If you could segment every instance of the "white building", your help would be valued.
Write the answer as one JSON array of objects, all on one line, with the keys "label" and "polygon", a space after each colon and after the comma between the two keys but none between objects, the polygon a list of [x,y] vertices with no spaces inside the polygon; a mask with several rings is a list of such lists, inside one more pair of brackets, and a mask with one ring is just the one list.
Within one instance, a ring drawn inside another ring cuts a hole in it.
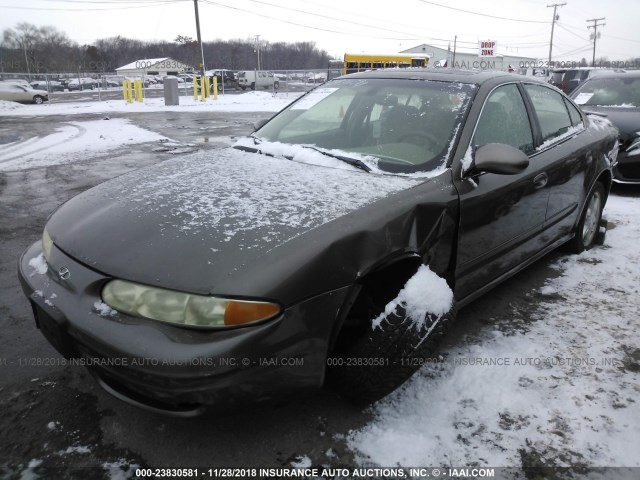
[{"label": "white building", "polygon": [[517,72],[519,68],[527,68],[537,66],[537,58],[498,54],[494,57],[480,57],[477,50],[470,52],[466,47],[464,52],[457,48],[454,56],[453,46],[448,50],[426,44],[422,44],[412,48],[399,52],[412,54],[417,53],[426,54],[430,56],[429,66],[442,66],[446,61],[446,66],[450,67],[468,69],[490,69],[503,70],[507,71],[511,69]]},{"label": "white building", "polygon": [[145,59],[137,60],[126,65],[116,68],[117,75],[128,76],[155,75],[167,76],[165,75],[178,75],[179,73],[192,72],[194,69],[190,66],[168,57],[163,58]]}]

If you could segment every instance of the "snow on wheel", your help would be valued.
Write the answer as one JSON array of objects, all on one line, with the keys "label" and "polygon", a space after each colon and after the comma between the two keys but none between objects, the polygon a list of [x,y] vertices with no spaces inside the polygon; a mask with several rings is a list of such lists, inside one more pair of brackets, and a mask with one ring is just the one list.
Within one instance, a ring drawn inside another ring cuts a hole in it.
[{"label": "snow on wheel", "polygon": [[44,98],[43,97],[39,95],[35,95],[33,98],[33,102],[36,104],[41,104],[44,102]]},{"label": "snow on wheel", "polygon": [[406,283],[404,287],[393,300],[386,305],[383,311],[370,321],[367,329],[357,339],[328,362],[328,384],[338,391],[341,395],[356,404],[369,404],[384,397],[396,389],[412,376],[434,352],[439,341],[455,317],[453,293],[443,278],[439,277],[424,264]]}]

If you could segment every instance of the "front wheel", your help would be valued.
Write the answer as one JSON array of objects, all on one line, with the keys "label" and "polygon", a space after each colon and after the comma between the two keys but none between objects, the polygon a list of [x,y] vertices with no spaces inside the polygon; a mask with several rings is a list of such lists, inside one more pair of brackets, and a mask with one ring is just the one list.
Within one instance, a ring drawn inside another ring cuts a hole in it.
[{"label": "front wheel", "polygon": [[44,102],[44,98],[42,96],[38,95],[37,95],[33,97],[33,102],[36,104],[42,104]]},{"label": "front wheel", "polygon": [[277,82],[274,82],[274,88],[275,90],[279,89],[279,82],[275,81]]},{"label": "front wheel", "polygon": [[251,90],[255,90],[256,89],[256,85],[253,81],[250,86]]},{"label": "front wheel", "polygon": [[603,211],[606,199],[604,186],[601,182],[597,182],[594,187],[588,198],[576,228],[575,236],[567,245],[569,250],[574,253],[580,253],[593,247],[598,236]]},{"label": "front wheel", "polygon": [[342,396],[353,403],[360,405],[370,404],[388,395],[399,387],[424,365],[432,362],[437,346],[456,316],[455,306],[442,316],[429,314],[420,328],[407,314],[403,306],[397,306],[395,310],[385,316],[379,326],[371,328],[346,349],[328,360],[328,385],[334,389]]}]

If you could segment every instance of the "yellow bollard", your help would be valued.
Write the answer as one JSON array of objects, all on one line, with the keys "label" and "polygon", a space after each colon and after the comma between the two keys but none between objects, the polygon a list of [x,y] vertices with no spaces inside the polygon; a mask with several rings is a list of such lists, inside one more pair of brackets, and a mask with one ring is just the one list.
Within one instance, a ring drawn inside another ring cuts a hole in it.
[{"label": "yellow bollard", "polygon": [[128,103],[132,103],[132,98],[131,94],[132,90],[131,81],[129,80],[124,80],[123,83],[123,92],[124,98]]},{"label": "yellow bollard", "polygon": [[135,80],[134,83],[134,90],[135,98],[136,102],[142,102],[143,100],[143,94],[142,85],[143,85],[141,80]]},{"label": "yellow bollard", "polygon": [[194,101],[197,101],[198,99],[198,86],[197,79],[194,75],[193,80],[193,93]]},{"label": "yellow bollard", "polygon": [[206,78],[205,76],[201,76],[201,80],[200,84],[201,90],[201,101],[205,101],[207,94],[206,86],[207,86]]},{"label": "yellow bollard", "polygon": [[215,75],[213,78],[213,98],[214,100],[218,100],[218,91],[217,78]]}]

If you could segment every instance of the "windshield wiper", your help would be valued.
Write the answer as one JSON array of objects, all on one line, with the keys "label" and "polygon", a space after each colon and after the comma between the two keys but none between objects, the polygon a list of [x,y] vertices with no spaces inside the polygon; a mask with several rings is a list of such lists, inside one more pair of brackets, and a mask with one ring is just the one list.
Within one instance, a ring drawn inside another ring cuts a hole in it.
[{"label": "windshield wiper", "polygon": [[[372,169],[363,162],[361,160],[336,154],[334,154],[310,145],[298,145],[304,148],[313,150],[329,157],[337,159],[362,170],[368,173],[370,173]],[[259,149],[259,146],[261,142],[259,138],[249,134],[249,138],[252,138],[256,147],[241,145],[235,145],[231,148],[251,153],[257,153],[272,157],[276,157],[277,156]],[[291,160],[295,157],[283,154],[284,158]]]},{"label": "windshield wiper", "polygon": [[318,152],[326,156],[340,160],[364,171],[369,173],[373,170],[363,162],[361,160],[336,154],[331,153],[313,146],[307,145],[300,145],[304,148],[310,149]]}]

